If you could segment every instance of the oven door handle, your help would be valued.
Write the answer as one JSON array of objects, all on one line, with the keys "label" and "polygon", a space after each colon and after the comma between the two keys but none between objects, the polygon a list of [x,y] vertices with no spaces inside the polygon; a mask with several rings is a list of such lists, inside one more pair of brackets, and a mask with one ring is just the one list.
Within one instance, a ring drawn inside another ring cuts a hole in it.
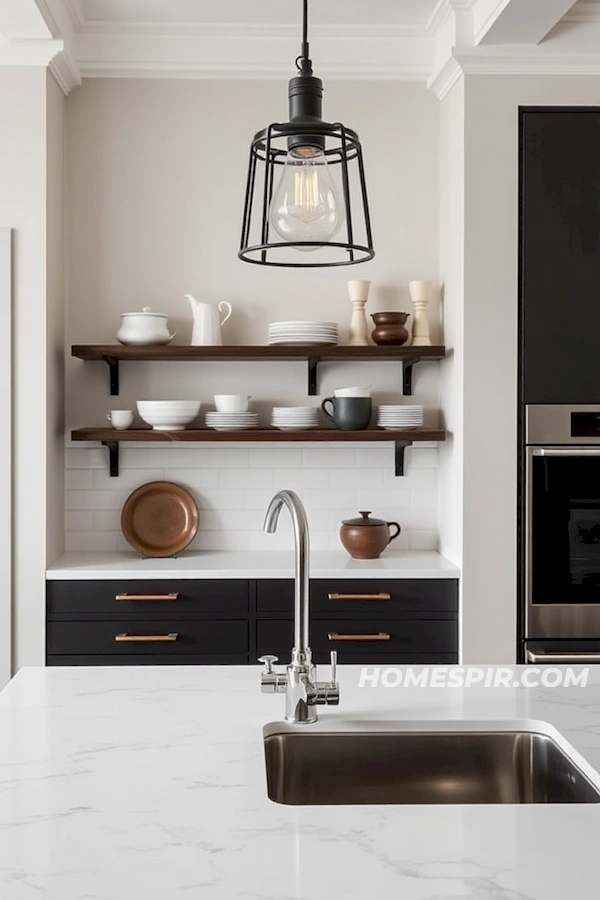
[{"label": "oven door handle", "polygon": [[528,650],[526,653],[528,662],[535,663],[575,664],[582,663],[600,663],[600,652],[596,653],[592,652],[581,652],[563,653],[559,652],[539,653]]},{"label": "oven door handle", "polygon": [[573,446],[569,448],[556,448],[536,447],[530,448],[533,456],[544,457],[562,457],[585,456],[600,457],[600,446],[596,447],[577,447]]}]

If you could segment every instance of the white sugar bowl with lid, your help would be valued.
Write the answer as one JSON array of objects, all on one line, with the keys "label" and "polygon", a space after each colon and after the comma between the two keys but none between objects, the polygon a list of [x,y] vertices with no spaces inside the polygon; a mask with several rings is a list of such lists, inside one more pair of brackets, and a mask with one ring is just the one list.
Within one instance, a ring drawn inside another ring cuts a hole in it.
[{"label": "white sugar bowl with lid", "polygon": [[121,314],[121,325],[116,335],[119,342],[125,345],[137,346],[154,345],[164,345],[169,343],[175,335],[168,332],[167,315],[154,312],[149,307],[145,307],[140,311]]}]

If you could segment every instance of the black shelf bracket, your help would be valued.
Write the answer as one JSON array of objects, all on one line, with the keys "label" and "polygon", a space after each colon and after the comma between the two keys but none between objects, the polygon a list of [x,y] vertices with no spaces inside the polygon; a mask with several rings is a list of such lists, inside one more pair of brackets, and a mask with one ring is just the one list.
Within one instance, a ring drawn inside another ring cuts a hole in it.
[{"label": "black shelf bracket", "polygon": [[103,446],[107,447],[109,454],[109,465],[110,477],[119,477],[119,442],[110,440],[108,441],[102,441]]},{"label": "black shelf bracket", "polygon": [[111,357],[104,357],[105,362],[109,365],[110,396],[119,396],[119,360]]},{"label": "black shelf bracket", "polygon": [[308,357],[308,396],[315,396],[318,394],[317,373],[319,358]]},{"label": "black shelf bracket", "polygon": [[412,444],[412,441],[397,440],[395,443],[395,476],[404,476],[405,449]]},{"label": "black shelf bracket", "polygon": [[420,357],[415,357],[404,361],[403,362],[403,396],[412,396],[412,376],[414,364],[420,361]]}]

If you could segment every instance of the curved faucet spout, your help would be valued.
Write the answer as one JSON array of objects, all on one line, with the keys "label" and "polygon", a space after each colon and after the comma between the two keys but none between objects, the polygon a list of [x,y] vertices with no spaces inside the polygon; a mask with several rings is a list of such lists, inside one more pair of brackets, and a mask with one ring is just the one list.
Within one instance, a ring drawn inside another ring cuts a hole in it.
[{"label": "curved faucet spout", "polygon": [[310,665],[311,659],[309,644],[309,598],[310,560],[309,531],[307,515],[301,500],[295,492],[290,490],[282,490],[273,497],[267,510],[263,528],[267,533],[275,533],[281,510],[284,505],[288,508],[293,523],[295,551],[295,616],[293,662]]}]

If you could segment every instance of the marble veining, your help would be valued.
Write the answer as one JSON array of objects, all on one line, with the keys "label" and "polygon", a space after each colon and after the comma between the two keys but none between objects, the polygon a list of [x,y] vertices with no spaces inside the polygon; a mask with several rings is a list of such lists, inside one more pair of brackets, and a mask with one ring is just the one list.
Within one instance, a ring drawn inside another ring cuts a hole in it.
[{"label": "marble veining", "polygon": [[[287,807],[272,803],[266,796],[262,739],[264,725],[282,717],[282,696],[260,694],[257,667],[160,667],[23,669],[0,695],[0,897],[4,900],[242,900],[492,900],[592,900],[598,896],[600,805],[539,806]],[[555,727],[594,770],[600,769],[600,669],[591,668],[588,688],[360,689],[358,667],[340,667],[341,706],[323,710],[317,728],[365,727],[374,722],[540,722],[551,731]]]}]

